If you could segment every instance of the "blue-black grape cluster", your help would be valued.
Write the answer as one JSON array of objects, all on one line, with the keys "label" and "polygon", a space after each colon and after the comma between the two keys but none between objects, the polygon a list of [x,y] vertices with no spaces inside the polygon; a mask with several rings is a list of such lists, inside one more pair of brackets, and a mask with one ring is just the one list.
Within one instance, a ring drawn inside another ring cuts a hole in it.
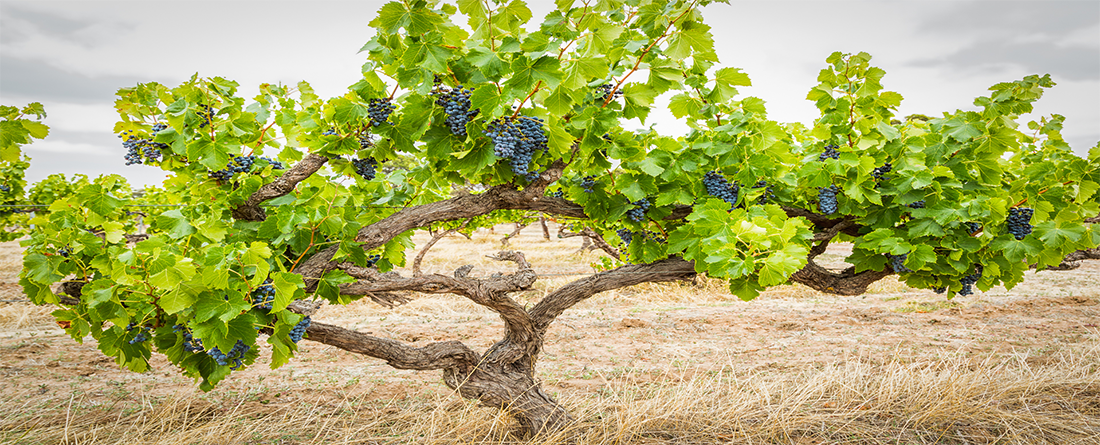
[{"label": "blue-black grape cluster", "polygon": [[635,206],[626,212],[627,217],[633,221],[640,222],[644,220],[646,211],[652,206],[648,199],[644,198],[643,199],[636,201],[630,203]]},{"label": "blue-black grape cluster", "polygon": [[228,181],[237,173],[246,173],[250,172],[254,164],[257,159],[263,160],[267,162],[271,165],[273,169],[280,170],[285,168],[280,162],[266,157],[258,157],[250,155],[251,156],[236,156],[228,163],[226,168],[222,170],[210,172],[209,176],[220,181]]},{"label": "blue-black grape cluster", "polygon": [[201,121],[199,127],[202,128],[211,123],[214,114],[214,110],[211,106],[204,104],[199,104],[199,110],[196,112]]},{"label": "blue-black grape cluster", "polygon": [[633,233],[630,229],[622,228],[617,230],[617,234],[625,247],[629,247],[630,244],[633,239]]},{"label": "blue-black grape cluster", "polygon": [[596,184],[595,176],[589,175],[591,176],[585,176],[582,180],[580,185],[585,193],[594,193],[594,188]]},{"label": "blue-black grape cluster", "polygon": [[872,174],[875,181],[876,181],[875,188],[879,187],[882,181],[890,179],[890,177],[884,175],[892,170],[892,163],[886,162],[883,166],[877,167],[873,170]]},{"label": "blue-black grape cluster", "polygon": [[322,133],[323,136],[337,136],[338,134],[335,130],[335,129],[330,128]]},{"label": "blue-black grape cluster", "polygon": [[367,260],[366,267],[371,267],[375,265],[381,258],[381,256],[377,254],[372,254],[367,256]]},{"label": "blue-black grape cluster", "polygon": [[563,198],[565,197],[565,193],[561,187],[559,186],[552,190],[549,196],[550,196],[557,198]]},{"label": "blue-black grape cluster", "polygon": [[167,125],[159,123],[152,126],[152,136],[148,138],[141,138],[134,134],[132,130],[125,131],[117,137],[124,139],[122,145],[128,152],[123,156],[126,161],[125,165],[142,164],[146,162],[158,162],[161,160],[162,152],[170,147],[166,144],[152,141],[158,132],[167,128]]},{"label": "blue-black grape cluster", "polygon": [[253,306],[265,311],[270,311],[272,308],[275,295],[275,289],[270,280],[266,280],[262,285],[258,286],[252,291],[251,296]]},{"label": "blue-black grape cluster", "polygon": [[183,332],[183,341],[184,339],[183,347],[186,352],[201,352],[205,351],[201,339],[194,339],[190,331],[185,326],[177,324],[173,326],[173,332]]},{"label": "blue-black grape cluster", "polygon": [[237,341],[228,353],[224,353],[217,347],[212,348],[207,352],[220,366],[224,366],[228,365],[232,362],[231,370],[235,370],[243,365],[243,359],[245,354],[252,348],[240,340]]},{"label": "blue-black grape cluster", "polygon": [[515,118],[507,116],[492,121],[483,132],[491,138],[494,144],[494,154],[502,158],[510,159],[512,172],[517,176],[527,177],[530,163],[536,151],[546,151],[548,139],[544,133],[542,119],[535,117],[519,116]]},{"label": "blue-black grape cluster", "polygon": [[445,123],[454,135],[465,138],[467,134],[466,125],[469,120],[478,115],[479,109],[470,110],[471,105],[470,101],[471,89],[463,89],[461,84],[452,89],[445,87],[437,83],[433,90],[433,94],[437,96],[435,103],[443,107],[446,116]]},{"label": "blue-black grape cluster", "polygon": [[0,184],[0,191],[6,192],[10,192],[11,190],[10,186],[9,186],[6,184]]},{"label": "blue-black grape cluster", "polygon": [[297,343],[302,339],[311,323],[311,316],[307,316],[303,319],[290,331],[289,336],[292,342]]},{"label": "blue-black grape cluster", "polygon": [[823,161],[826,159],[830,158],[834,159],[838,159],[840,155],[839,151],[837,150],[838,146],[836,145],[829,145],[825,147],[824,152],[819,155],[819,161]]},{"label": "blue-black grape cluster", "polygon": [[818,198],[819,204],[819,208],[822,213],[827,215],[835,213],[838,209],[837,193],[841,190],[835,185],[831,185],[828,187],[819,188],[819,194]]},{"label": "blue-black grape cluster", "polygon": [[731,210],[736,205],[739,195],[740,185],[736,182],[731,185],[723,175],[717,171],[709,171],[704,175],[703,184],[709,194],[723,200],[731,205]]},{"label": "blue-black grape cluster", "polygon": [[772,186],[766,181],[761,180],[756,183],[752,188],[765,188],[764,193],[758,198],[757,203],[762,205],[766,203],[775,199],[774,191]]},{"label": "blue-black grape cluster", "polygon": [[974,222],[966,222],[965,225],[969,234],[972,235],[976,234],[982,227],[980,223]]},{"label": "blue-black grape cluster", "polygon": [[886,162],[883,166],[877,167],[873,170],[872,174],[875,180],[878,181],[889,179],[885,174],[892,171],[892,163]]},{"label": "blue-black grape cluster", "polygon": [[625,228],[620,228],[616,232],[625,248],[628,247],[634,239],[655,241],[662,244],[667,242],[667,239],[659,233],[647,230],[645,231],[639,231],[635,232]]},{"label": "blue-black grape cluster", "polygon": [[959,293],[960,296],[965,296],[973,294],[972,286],[980,279],[984,268],[981,264],[974,265],[975,272],[960,279],[960,283],[962,284],[962,289]]},{"label": "blue-black grape cluster", "polygon": [[132,345],[138,344],[149,340],[148,334],[151,328],[144,326],[138,326],[132,322],[126,326],[125,330],[128,332],[132,331],[136,328],[140,328],[138,334],[132,339],[128,343]]},{"label": "blue-black grape cluster", "polygon": [[366,180],[373,180],[376,176],[376,167],[378,166],[378,162],[374,158],[358,159],[353,158],[351,161],[357,173]]},{"label": "blue-black grape cluster", "polygon": [[57,254],[61,256],[66,258],[70,256],[72,252],[70,248],[66,247],[64,247],[57,250]]},{"label": "blue-black grape cluster", "polygon": [[378,126],[384,123],[389,123],[388,119],[390,115],[397,107],[392,103],[390,98],[384,98],[382,99],[371,99],[368,104],[368,116],[370,117],[372,126]]},{"label": "blue-black grape cluster", "polygon": [[597,96],[597,102],[603,103],[607,101],[609,97],[613,100],[618,98],[623,95],[623,91],[615,88],[613,84],[603,84],[598,87],[596,92]]},{"label": "blue-black grape cluster", "polygon": [[1033,227],[1030,222],[1035,210],[1029,208],[1013,208],[1009,210],[1009,215],[1007,219],[1007,231],[1011,234],[1018,240],[1023,240],[1028,234],[1032,233]]},{"label": "blue-black grape cluster", "polygon": [[946,292],[947,291],[947,287],[937,287],[933,288],[933,291],[938,294],[942,294]]},{"label": "blue-black grape cluster", "polygon": [[907,205],[907,207],[914,209],[922,209],[926,207],[926,201],[924,200],[920,200],[915,202],[914,202]]},{"label": "blue-black grape cluster", "polygon": [[889,258],[892,269],[897,273],[909,273],[914,272],[903,264],[907,259],[908,253],[900,255],[887,254],[888,259]]}]

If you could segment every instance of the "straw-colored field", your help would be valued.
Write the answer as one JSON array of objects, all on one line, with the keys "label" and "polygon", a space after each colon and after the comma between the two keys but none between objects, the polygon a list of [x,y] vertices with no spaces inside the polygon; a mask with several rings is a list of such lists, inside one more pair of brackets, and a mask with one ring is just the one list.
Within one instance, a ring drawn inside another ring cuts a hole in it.
[{"label": "straw-colored field", "polygon": [[[952,300],[887,279],[859,298],[824,295],[800,286],[782,286],[749,303],[738,300],[718,281],[640,286],[599,295],[565,313],[551,330],[539,367],[542,383],[580,419],[572,430],[536,443],[619,444],[679,443],[902,444],[945,443],[1100,444],[1100,262],[1092,261],[1075,271],[1030,273],[1026,283],[1010,291],[1000,289]],[[460,398],[443,385],[439,372],[397,371],[377,361],[306,340],[293,363],[272,371],[263,361],[232,376],[211,393],[203,393],[155,355],[154,370],[142,375],[124,371],[98,352],[92,339],[77,345],[53,324],[48,309],[21,303],[0,304],[0,444],[282,444],[509,443],[509,417]],[[456,338],[482,351],[500,337],[503,322],[485,309],[457,297],[424,296],[390,311],[367,302],[322,309],[315,319],[417,344]],[[579,238],[543,240],[537,227],[528,227],[509,247],[523,251],[543,278],[518,300],[534,303],[545,291],[591,271],[599,253],[576,254]],[[424,270],[448,274],[463,264],[475,264],[473,275],[482,276],[508,268],[483,257],[499,248],[503,230],[476,233],[473,242],[457,236],[444,239],[428,255]],[[18,299],[19,246],[0,244],[0,300]],[[837,263],[844,254],[840,245],[822,257]]]}]

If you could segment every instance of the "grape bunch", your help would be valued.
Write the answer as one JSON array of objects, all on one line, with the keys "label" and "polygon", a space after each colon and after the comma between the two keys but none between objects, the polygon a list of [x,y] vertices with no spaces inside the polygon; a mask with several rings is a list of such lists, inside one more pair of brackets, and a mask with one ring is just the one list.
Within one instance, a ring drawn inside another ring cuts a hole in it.
[{"label": "grape bunch", "polygon": [[598,96],[596,101],[601,103],[606,102],[610,99],[613,100],[618,98],[623,95],[623,91],[615,88],[613,84],[604,84],[597,87],[596,95]]},{"label": "grape bunch", "polygon": [[920,200],[915,202],[914,202],[907,205],[907,207],[914,209],[922,209],[926,207],[926,201],[924,200]]},{"label": "grape bunch", "polygon": [[206,352],[221,366],[225,366],[232,362],[231,370],[235,370],[243,365],[243,359],[245,354],[252,348],[239,339],[228,353],[223,353],[217,346]]},{"label": "grape bunch", "polygon": [[133,345],[145,342],[150,339],[148,335],[150,328],[145,326],[137,326],[132,322],[125,327],[126,332],[131,332],[136,328],[140,328],[138,334],[132,339],[127,342],[132,345]]},{"label": "grape bunch", "polygon": [[471,105],[470,100],[471,89],[463,89],[461,84],[452,89],[449,89],[438,84],[433,89],[433,94],[438,96],[435,102],[438,105],[443,107],[446,115],[445,123],[456,136],[463,137],[467,136],[466,126],[467,122],[472,118],[478,115],[480,109],[470,110]]},{"label": "grape bunch", "polygon": [[332,128],[330,128],[322,133],[323,136],[338,136],[338,133]]},{"label": "grape bunch", "polygon": [[218,171],[210,172],[209,176],[220,181],[228,181],[237,173],[246,173],[250,172],[257,159],[265,161],[275,169],[284,169],[284,166],[278,161],[265,157],[258,157],[250,155],[248,156],[236,156],[228,163],[226,168]]},{"label": "grape bunch", "polygon": [[585,176],[582,180],[580,185],[583,189],[585,193],[593,193],[595,185],[596,185],[595,176],[589,175],[591,176]]},{"label": "grape bunch", "polygon": [[297,343],[302,339],[308,328],[311,324],[311,316],[307,316],[303,319],[290,331],[289,336],[292,342]]},{"label": "grape bunch", "polygon": [[937,287],[933,288],[933,291],[938,294],[942,294],[946,292],[947,291],[947,287]]},{"label": "grape bunch", "polygon": [[270,278],[252,291],[251,296],[253,306],[265,311],[270,311],[272,308],[275,295],[275,289],[271,283]]},{"label": "grape bunch", "polygon": [[546,151],[548,139],[543,131],[542,119],[535,117],[519,116],[515,118],[505,116],[491,122],[483,132],[491,138],[494,144],[494,154],[502,158],[510,159],[512,172],[517,176],[527,177],[530,163],[536,151]]},{"label": "grape bunch", "polygon": [[622,228],[616,231],[617,235],[619,236],[624,246],[624,247],[628,247],[633,239],[633,233],[630,229]]},{"label": "grape bunch", "polygon": [[377,254],[372,254],[367,256],[367,260],[366,267],[371,267],[375,265],[381,258],[381,256]]},{"label": "grape bunch", "polygon": [[740,185],[736,182],[732,185],[728,183],[727,179],[718,171],[709,171],[704,175],[703,184],[709,194],[723,200],[731,205],[731,210],[735,207],[738,200]]},{"label": "grape bunch", "polygon": [[186,352],[201,352],[205,350],[202,343],[201,339],[194,339],[190,331],[183,325],[178,324],[173,326],[173,332],[183,332],[183,347]]},{"label": "grape bunch", "polygon": [[774,191],[772,186],[767,181],[761,180],[756,183],[752,188],[765,188],[764,192],[758,199],[757,203],[761,205],[766,204],[767,202],[775,199]]},{"label": "grape bunch", "polygon": [[200,129],[211,123],[214,114],[214,110],[211,106],[204,104],[199,104],[200,109],[196,112],[201,121],[199,127]]},{"label": "grape bunch", "polygon": [[1011,234],[1018,240],[1024,239],[1028,234],[1032,233],[1033,227],[1030,222],[1035,210],[1029,208],[1013,208],[1009,210],[1009,215],[1007,219],[1007,231]]},{"label": "grape bunch", "polygon": [[648,199],[644,198],[643,199],[636,201],[630,203],[636,207],[634,207],[626,212],[627,217],[633,221],[640,222],[644,220],[646,211],[652,206]]},{"label": "grape bunch", "polygon": [[378,163],[374,158],[358,159],[353,158],[351,161],[357,173],[358,174],[368,181],[373,180],[376,176],[376,168]]},{"label": "grape bunch", "polygon": [[57,250],[57,254],[63,257],[69,257],[71,254],[71,249],[67,247],[63,247],[63,248]]},{"label": "grape bunch", "polygon": [[892,171],[892,163],[886,162],[883,166],[874,168],[872,174],[876,181],[882,181],[880,180],[890,179],[887,177],[884,174]]},{"label": "grape bunch", "polygon": [[561,186],[557,187],[548,195],[556,198],[564,198],[565,194]]},{"label": "grape bunch", "polygon": [[966,222],[965,225],[969,234],[972,235],[976,234],[981,228],[982,227],[980,223],[974,222]]},{"label": "grape bunch", "polygon": [[907,259],[908,253],[905,254],[899,255],[887,254],[888,259],[889,258],[892,269],[897,273],[909,273],[914,272],[903,264]]},{"label": "grape bunch", "polygon": [[829,145],[825,147],[824,152],[819,155],[819,161],[823,161],[826,159],[830,158],[834,159],[838,159],[840,155],[839,151],[837,150],[838,146],[836,145]]},{"label": "grape bunch", "polygon": [[840,190],[837,186],[831,185],[828,187],[819,188],[819,194],[818,198],[820,211],[827,215],[835,213],[838,209],[837,195]]},{"label": "grape bunch", "polygon": [[10,192],[11,190],[10,186],[9,186],[6,184],[0,184],[0,191],[6,192]]},{"label": "grape bunch", "polygon": [[378,126],[384,123],[388,123],[388,119],[390,115],[397,107],[392,103],[390,98],[384,98],[382,99],[370,99],[368,106],[368,116],[370,117],[372,126]]},{"label": "grape bunch", "polygon": [[643,237],[643,239],[647,240],[651,240],[661,244],[667,243],[667,238],[659,233],[647,230],[643,233],[639,232]]},{"label": "grape bunch", "polygon": [[[126,161],[125,165],[142,164],[146,162],[160,161],[162,154],[161,150],[169,148],[167,144],[155,142],[150,139],[137,137],[132,130],[122,132],[118,137],[124,139],[122,145],[128,152],[123,156]],[[154,126],[154,135],[161,130]],[[164,124],[156,124],[161,127]]]},{"label": "grape bunch", "polygon": [[976,283],[981,278],[984,267],[980,264],[974,265],[975,272],[960,279],[960,282],[963,286],[959,293],[960,296],[973,295],[972,285]]},{"label": "grape bunch", "polygon": [[886,162],[883,166],[877,167],[872,172],[873,177],[876,182],[875,187],[877,189],[882,181],[890,179],[889,177],[884,174],[892,171],[892,163]]}]

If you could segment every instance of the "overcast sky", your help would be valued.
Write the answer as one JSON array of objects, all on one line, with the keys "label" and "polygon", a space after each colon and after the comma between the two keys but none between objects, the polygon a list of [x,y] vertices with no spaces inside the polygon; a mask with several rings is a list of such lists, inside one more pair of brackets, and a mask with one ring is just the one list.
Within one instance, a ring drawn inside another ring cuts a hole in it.
[{"label": "overcast sky", "polygon": [[[113,109],[115,90],[150,80],[173,86],[194,74],[225,77],[241,83],[240,94],[250,100],[260,83],[309,81],[322,97],[338,96],[359,79],[360,66],[367,58],[357,50],[373,35],[367,24],[384,1],[100,1],[0,0],[0,104],[21,106],[34,100],[46,105],[51,136],[26,148],[33,161],[27,179],[34,182],[52,173],[122,173],[135,185],[161,182],[163,171],[149,166],[125,166],[120,140],[110,131],[118,118]],[[919,113],[935,116],[958,109],[973,109],[972,100],[997,82],[1016,80],[1030,74],[1050,73],[1057,84],[1037,103],[1036,112],[1020,122],[1055,113],[1067,116],[1063,134],[1081,156],[1100,139],[1100,1],[883,1],[733,1],[731,5],[712,5],[705,9],[705,20],[712,28],[722,65],[743,68],[754,84],[740,92],[764,99],[773,120],[810,123],[818,115],[806,96],[831,51],[870,52],[873,64],[887,70],[884,86],[905,96],[899,115]],[[687,127],[655,112],[659,130],[682,134]],[[546,15],[549,0],[528,1],[537,18]]]}]

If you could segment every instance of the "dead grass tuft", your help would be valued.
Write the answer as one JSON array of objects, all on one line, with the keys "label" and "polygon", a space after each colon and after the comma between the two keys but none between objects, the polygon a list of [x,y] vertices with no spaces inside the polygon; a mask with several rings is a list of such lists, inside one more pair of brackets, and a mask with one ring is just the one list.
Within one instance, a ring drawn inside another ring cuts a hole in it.
[{"label": "dead grass tuft", "polygon": [[0,329],[7,330],[17,330],[35,327],[39,328],[52,325],[54,324],[54,318],[50,315],[55,308],[47,306],[37,306],[30,303],[0,303]]}]

